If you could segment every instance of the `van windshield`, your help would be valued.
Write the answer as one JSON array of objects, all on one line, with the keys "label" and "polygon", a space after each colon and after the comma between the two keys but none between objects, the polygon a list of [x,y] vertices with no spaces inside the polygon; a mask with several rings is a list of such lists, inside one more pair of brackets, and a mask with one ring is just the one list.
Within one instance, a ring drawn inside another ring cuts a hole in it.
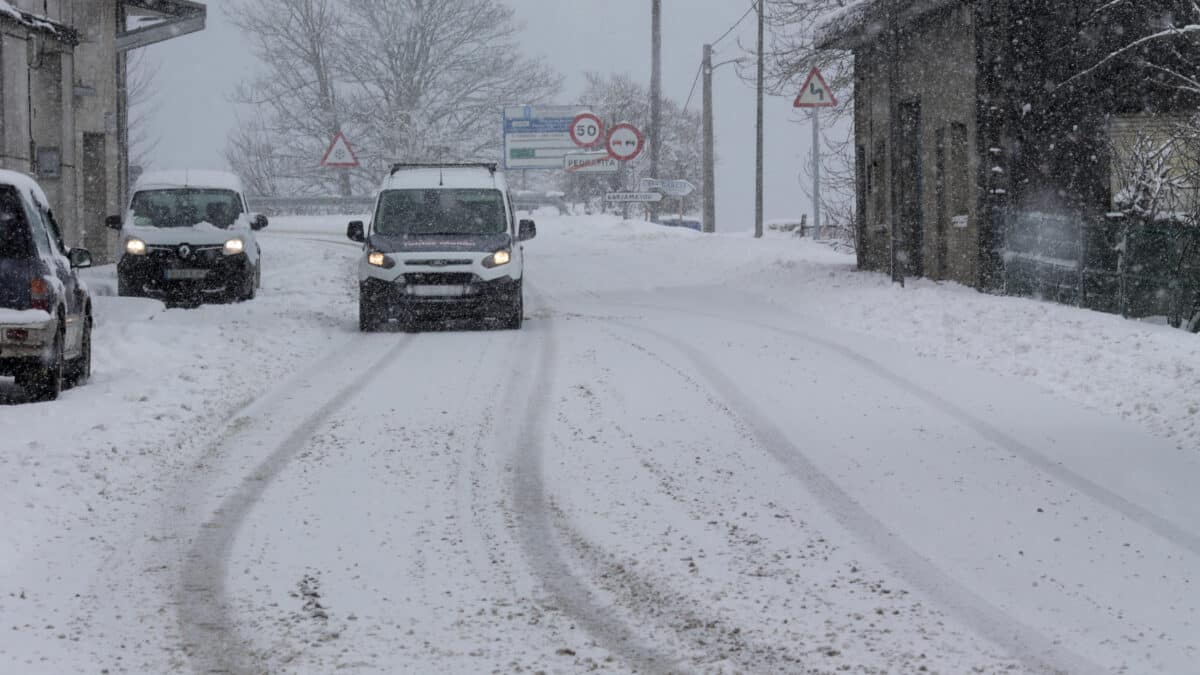
[{"label": "van windshield", "polygon": [[375,233],[386,236],[409,235],[493,235],[506,233],[508,228],[502,191],[489,189],[431,189],[427,190],[390,190],[382,193],[374,224]]},{"label": "van windshield", "polygon": [[240,198],[236,192],[228,190],[187,188],[141,191],[136,194],[132,202],[133,222],[135,226],[170,228],[191,227],[203,222],[224,229],[231,227],[243,212]]}]

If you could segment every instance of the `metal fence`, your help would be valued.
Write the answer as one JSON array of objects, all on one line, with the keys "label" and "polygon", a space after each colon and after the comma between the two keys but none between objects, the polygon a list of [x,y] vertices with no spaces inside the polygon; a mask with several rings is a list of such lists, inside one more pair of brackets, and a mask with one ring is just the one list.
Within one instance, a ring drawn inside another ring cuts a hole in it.
[{"label": "metal fence", "polygon": [[374,196],[340,197],[294,197],[250,196],[247,200],[251,209],[269,216],[332,215],[361,214],[370,212],[374,207]]},{"label": "metal fence", "polygon": [[993,216],[1000,243],[1003,289],[1006,294],[1039,298],[1134,318],[1165,317],[1172,326],[1200,330],[1200,228],[1179,223],[1142,224],[1123,217],[1091,218],[1022,211],[996,211]]}]

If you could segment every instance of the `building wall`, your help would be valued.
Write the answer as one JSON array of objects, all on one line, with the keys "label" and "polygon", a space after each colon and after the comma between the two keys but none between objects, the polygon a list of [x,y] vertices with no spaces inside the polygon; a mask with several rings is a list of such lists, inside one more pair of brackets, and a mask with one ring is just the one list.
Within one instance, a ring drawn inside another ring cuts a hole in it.
[{"label": "building wall", "polygon": [[[958,6],[925,16],[902,35],[896,87],[898,103],[920,105],[920,130],[915,140],[919,148],[915,172],[904,184],[920,184],[921,269],[906,269],[907,273],[954,280],[971,285],[977,284],[979,231],[978,189],[975,178],[979,169],[980,155],[976,151],[976,64],[974,16],[970,6]],[[886,42],[879,42],[857,51],[856,126],[858,150],[867,164],[859,187],[866,210],[860,233],[864,247],[861,264],[870,269],[889,269],[893,222],[891,188],[898,171],[893,171],[890,134],[889,63]]]},{"label": "building wall", "polygon": [[[45,190],[68,245],[90,248],[99,261],[111,254],[112,237],[104,227],[104,215],[119,213],[123,190],[120,167],[124,165],[124,151],[118,135],[120,106],[124,98],[119,88],[116,45],[118,0],[9,0],[16,7],[77,29],[81,44],[73,46],[13,21],[0,21],[0,77],[2,81],[0,167],[35,175]],[[104,156],[85,162],[85,139],[104,138]]]}]

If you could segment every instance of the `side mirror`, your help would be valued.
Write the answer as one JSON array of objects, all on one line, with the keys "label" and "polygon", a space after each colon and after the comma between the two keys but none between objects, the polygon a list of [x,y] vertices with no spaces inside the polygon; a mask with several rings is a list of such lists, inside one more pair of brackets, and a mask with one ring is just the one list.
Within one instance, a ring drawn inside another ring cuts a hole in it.
[{"label": "side mirror", "polygon": [[259,231],[268,227],[269,221],[265,215],[259,214],[253,218],[251,225],[252,230]]},{"label": "side mirror", "polygon": [[532,220],[522,220],[519,222],[518,241],[526,241],[534,239],[537,235],[536,223]]},{"label": "side mirror", "polygon": [[114,230],[120,230],[123,224],[123,220],[121,216],[114,215],[107,218],[105,222],[107,227]]},{"label": "side mirror", "polygon": [[93,264],[92,256],[88,250],[81,248],[72,248],[68,254],[68,256],[71,266],[76,269],[90,268]]},{"label": "side mirror", "polygon": [[364,243],[366,239],[365,234],[365,224],[361,221],[353,221],[348,224],[347,237],[352,241],[360,243]]}]

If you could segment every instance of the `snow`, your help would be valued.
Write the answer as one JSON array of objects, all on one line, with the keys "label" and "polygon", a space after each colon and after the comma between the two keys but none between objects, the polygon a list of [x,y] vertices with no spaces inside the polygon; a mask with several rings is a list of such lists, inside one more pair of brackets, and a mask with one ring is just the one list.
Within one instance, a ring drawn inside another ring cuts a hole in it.
[{"label": "snow", "polygon": [[463,167],[431,168],[404,168],[387,177],[383,182],[381,190],[423,189],[443,187],[450,189],[506,189],[506,180],[504,172],[500,170],[493,172],[483,167],[465,166]]},{"label": "snow", "polygon": [[134,191],[178,188],[187,187],[205,189],[230,190],[240,194],[243,192],[241,180],[234,174],[221,171],[195,170],[164,170],[148,172],[139,177]]},{"label": "snow", "polygon": [[51,319],[49,313],[41,310],[16,310],[0,308],[0,325],[24,325],[48,323]]},{"label": "snow", "polygon": [[[742,232],[712,236],[607,217],[538,218],[539,238],[527,244],[527,330],[358,335],[353,264],[362,249],[343,238],[349,216],[276,219],[263,235],[264,290],[256,302],[178,311],[150,301],[97,297],[96,379],[53,404],[0,406],[0,662],[19,672],[537,672],[920,672],[1190,672],[1198,648],[1200,501],[1200,338],[1176,330],[1036,301],[983,295],[959,286],[916,280],[901,289],[826,247],[780,234],[759,241]],[[112,294],[112,268],[89,271],[96,293]],[[0,382],[0,399],[17,399],[15,388]]]}]

